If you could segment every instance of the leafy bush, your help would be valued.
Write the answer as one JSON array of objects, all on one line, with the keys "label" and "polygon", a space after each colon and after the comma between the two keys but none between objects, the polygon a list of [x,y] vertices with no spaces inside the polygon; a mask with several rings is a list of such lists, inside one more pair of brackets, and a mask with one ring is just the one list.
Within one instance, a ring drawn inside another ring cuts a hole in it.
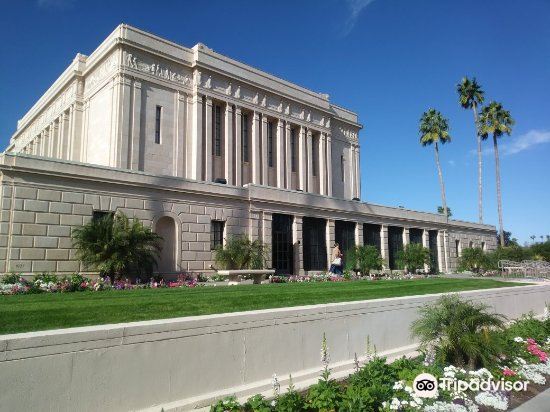
[{"label": "leafy bush", "polygon": [[476,273],[478,273],[483,270],[491,269],[492,267],[491,261],[484,252],[481,248],[466,248],[462,250],[462,254],[458,260],[458,271],[470,271]]},{"label": "leafy bush", "polygon": [[411,273],[416,273],[417,270],[424,268],[424,265],[429,265],[431,262],[429,249],[425,248],[420,244],[414,243],[410,243],[397,253],[397,259],[400,266],[407,268],[407,271]]},{"label": "leafy bush", "polygon": [[55,274],[51,274],[47,272],[43,272],[45,273],[41,273],[34,276],[33,281],[34,282],[40,281],[44,283],[55,283],[59,281],[59,279]]},{"label": "leafy bush", "polygon": [[260,393],[249,398],[243,406],[244,412],[271,412],[272,408],[271,407],[270,401],[264,398]]},{"label": "leafy bush", "polygon": [[547,241],[543,243],[537,243],[531,246],[530,250],[531,254],[534,259],[543,260],[550,262],[550,241]]},{"label": "leafy bush", "polygon": [[323,411],[327,412],[332,411],[337,411],[340,404],[343,399],[342,392],[342,388],[335,381],[328,379],[320,379],[317,384],[313,385],[309,390],[306,397],[306,404],[308,408],[315,410]]},{"label": "leafy bush", "polygon": [[62,290],[67,292],[71,292],[84,291],[88,289],[88,284],[92,282],[90,279],[79,274],[74,274],[70,276],[64,276],[61,281],[63,286],[62,285]]},{"label": "leafy bush", "polygon": [[358,269],[364,275],[369,275],[371,270],[380,270],[382,267],[383,261],[377,248],[371,245],[365,245],[361,246],[358,246],[348,251],[345,262],[345,267],[346,271],[352,271]]},{"label": "leafy bush", "polygon": [[505,317],[499,314],[488,313],[488,305],[476,303],[461,299],[458,295],[445,295],[440,298],[432,305],[426,305],[420,311],[420,318],[412,324],[411,329],[413,336],[420,338],[421,348],[425,350],[435,348],[436,359],[442,363],[468,367],[472,369],[481,365],[486,367],[492,365],[499,353],[499,343],[490,332],[494,330],[502,330]]},{"label": "leafy bush", "polygon": [[276,404],[274,409],[278,412],[291,412],[300,411],[305,409],[305,405],[303,397],[295,390],[293,385],[291,383],[288,390],[285,394],[278,396]]},{"label": "leafy bush", "polygon": [[237,412],[241,411],[241,405],[237,400],[235,396],[230,396],[220,400],[210,407],[210,412]]},{"label": "leafy bush", "polygon": [[88,267],[98,268],[102,276],[108,276],[112,279],[117,279],[123,277],[135,277],[150,276],[157,264],[156,260],[160,254],[162,238],[147,228],[137,219],[129,220],[122,212],[115,215],[108,214],[99,219],[93,220],[84,226],[74,229],[72,234],[74,245],[77,249],[77,257]]},{"label": "leafy bush", "polygon": [[11,273],[10,273],[3,275],[0,279],[0,283],[5,284],[14,284],[18,283],[21,277],[21,274]]},{"label": "leafy bush", "polygon": [[393,391],[392,387],[397,377],[395,371],[386,362],[386,358],[380,357],[376,357],[367,363],[356,373],[350,376],[348,381],[349,385],[345,395],[345,400],[342,404],[351,411],[353,406],[359,404],[359,398],[365,403],[367,408],[363,410],[377,410],[381,408],[383,402],[391,398]]},{"label": "leafy bush", "polygon": [[259,240],[250,241],[247,237],[241,236],[229,238],[224,247],[218,247],[215,251],[215,262],[220,268],[229,270],[250,269],[264,269],[267,256],[267,247]]}]

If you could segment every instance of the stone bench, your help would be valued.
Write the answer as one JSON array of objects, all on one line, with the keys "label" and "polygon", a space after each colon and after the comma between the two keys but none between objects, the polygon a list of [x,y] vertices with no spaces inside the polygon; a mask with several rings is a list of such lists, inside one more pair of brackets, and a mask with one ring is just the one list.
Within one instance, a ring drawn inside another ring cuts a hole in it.
[{"label": "stone bench", "polygon": [[253,284],[260,284],[263,279],[267,276],[275,274],[275,269],[264,269],[260,270],[250,269],[243,269],[241,270],[217,270],[216,273],[217,275],[226,276],[228,277],[230,285],[237,284],[241,282],[241,276],[247,275],[251,275],[253,278]]}]

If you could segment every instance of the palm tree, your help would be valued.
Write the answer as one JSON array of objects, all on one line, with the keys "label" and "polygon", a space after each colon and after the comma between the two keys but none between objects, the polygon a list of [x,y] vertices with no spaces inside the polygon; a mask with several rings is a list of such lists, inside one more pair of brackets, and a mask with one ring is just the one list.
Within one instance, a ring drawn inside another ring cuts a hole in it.
[{"label": "palm tree", "polygon": [[509,111],[505,110],[501,104],[493,101],[489,105],[483,108],[480,115],[479,124],[479,132],[482,139],[486,140],[490,134],[492,134],[495,159],[495,167],[497,191],[498,216],[499,220],[500,240],[500,246],[505,247],[502,213],[501,182],[500,175],[500,164],[497,139],[504,134],[510,135],[512,131],[512,127],[515,122],[511,116]]},{"label": "palm tree", "polygon": [[420,120],[419,133],[420,131],[420,143],[424,146],[434,144],[435,156],[441,190],[442,202],[444,215],[448,220],[448,211],[446,201],[445,188],[439,157],[439,148],[438,143],[444,144],[450,142],[451,138],[448,132],[448,120],[442,116],[440,112],[434,109],[430,109],[426,112],[424,112]]},{"label": "palm tree", "polygon": [[457,86],[457,91],[459,95],[459,101],[462,107],[466,109],[473,109],[476,132],[477,145],[478,163],[478,199],[479,221],[481,224],[483,220],[482,183],[482,161],[481,138],[480,134],[478,132],[478,115],[477,108],[483,104],[484,100],[484,92],[479,84],[477,83],[475,77],[471,80],[465,76]]}]

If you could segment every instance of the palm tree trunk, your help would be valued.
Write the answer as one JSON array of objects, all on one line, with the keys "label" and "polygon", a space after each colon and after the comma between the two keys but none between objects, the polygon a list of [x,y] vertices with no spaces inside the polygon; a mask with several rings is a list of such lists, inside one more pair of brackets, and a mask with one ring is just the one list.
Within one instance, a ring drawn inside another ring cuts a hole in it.
[{"label": "palm tree trunk", "polygon": [[448,220],[448,214],[446,200],[445,188],[439,157],[439,151],[437,142],[436,141],[434,146],[435,150],[435,158],[437,167],[441,191],[442,203],[445,218]]},{"label": "palm tree trunk", "polygon": [[501,187],[500,170],[500,165],[497,138],[495,134],[493,134],[493,139],[495,159],[495,166],[496,182],[497,194],[498,216],[499,221],[500,243],[501,247],[505,247],[504,240],[503,226],[502,209]]},{"label": "palm tree trunk", "polygon": [[479,219],[479,223],[483,223],[483,212],[482,191],[482,158],[481,141],[481,137],[478,131],[478,120],[477,107],[474,102],[473,107],[474,117],[477,142],[478,160],[478,203]]}]

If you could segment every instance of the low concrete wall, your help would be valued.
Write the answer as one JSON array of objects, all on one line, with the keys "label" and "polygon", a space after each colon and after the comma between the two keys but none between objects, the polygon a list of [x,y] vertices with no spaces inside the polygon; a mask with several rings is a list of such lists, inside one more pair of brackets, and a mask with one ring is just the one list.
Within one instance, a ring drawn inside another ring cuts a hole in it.
[{"label": "low concrete wall", "polygon": [[[160,411],[162,406],[167,410],[183,410],[208,404],[214,397],[232,393],[242,396],[267,390],[273,372],[285,379],[291,372],[296,382],[303,384],[316,377],[320,368],[320,347],[322,336],[325,331],[335,372],[341,376],[350,371],[355,353],[363,354],[367,335],[380,351],[390,354],[406,353],[415,350],[415,343],[410,337],[409,326],[417,316],[419,307],[437,299],[439,295],[419,296],[299,307],[78,328],[0,336],[0,409],[12,411],[48,410],[65,411],[117,411],[146,409]],[[550,284],[542,284],[461,293],[466,297],[491,305],[495,311],[514,318],[531,311],[541,315],[546,302],[550,302]]]}]

